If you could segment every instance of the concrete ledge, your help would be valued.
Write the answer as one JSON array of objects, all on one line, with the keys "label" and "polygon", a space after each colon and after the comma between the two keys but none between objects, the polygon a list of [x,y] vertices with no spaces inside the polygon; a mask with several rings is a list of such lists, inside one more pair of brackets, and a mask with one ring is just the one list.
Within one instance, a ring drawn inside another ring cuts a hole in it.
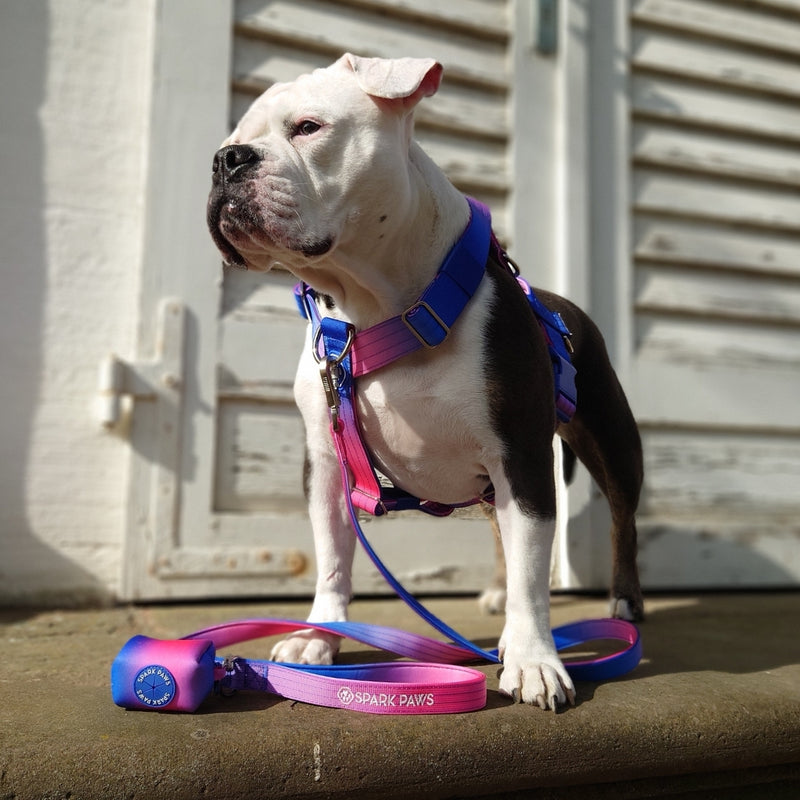
[{"label": "concrete ledge", "polygon": [[[704,797],[793,798],[800,795],[800,593],[650,597],[647,622],[642,626],[645,660],[628,678],[602,684],[579,683],[577,708],[554,714],[512,704],[497,693],[496,667],[485,667],[490,691],[486,709],[461,716],[382,717],[314,707],[256,694],[209,698],[193,716],[130,712],[115,707],[110,700],[108,671],[111,660],[127,638],[137,632],[167,639],[227,619],[257,616],[304,617],[308,604],[168,606],[69,612],[0,610],[4,657],[0,675],[0,798],[148,798],[387,798],[531,797],[560,798]],[[479,616],[473,599],[432,600],[431,608],[477,641],[492,645],[502,629],[502,619]],[[429,633],[426,626],[395,600],[354,602],[352,618]],[[554,598],[553,624],[603,615],[605,604],[602,600],[561,596]],[[256,642],[236,649],[242,655],[265,657],[270,645]],[[363,659],[356,645],[343,657]]]}]

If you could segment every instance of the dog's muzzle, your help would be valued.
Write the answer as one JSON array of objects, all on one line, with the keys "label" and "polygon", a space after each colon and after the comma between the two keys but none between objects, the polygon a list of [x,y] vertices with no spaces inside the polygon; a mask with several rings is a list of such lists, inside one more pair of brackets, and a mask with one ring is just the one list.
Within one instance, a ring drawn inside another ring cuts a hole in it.
[{"label": "dog's muzzle", "polygon": [[251,146],[238,144],[223,147],[215,154],[212,165],[212,188],[210,192],[207,207],[207,224],[212,237],[227,264],[247,268],[244,259],[223,234],[220,226],[223,209],[230,199],[236,185],[244,180],[252,167],[260,163],[260,157]]}]

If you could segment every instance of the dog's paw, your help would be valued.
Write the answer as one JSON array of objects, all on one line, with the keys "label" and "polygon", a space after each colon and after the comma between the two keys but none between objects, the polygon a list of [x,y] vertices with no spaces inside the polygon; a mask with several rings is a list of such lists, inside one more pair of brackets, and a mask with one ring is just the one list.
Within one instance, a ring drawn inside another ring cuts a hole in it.
[{"label": "dog's paw", "polygon": [[611,617],[634,622],[644,620],[644,612],[643,603],[640,598],[636,600],[624,597],[619,597],[611,596],[609,611]]},{"label": "dog's paw", "polygon": [[300,664],[331,665],[338,652],[341,639],[335,635],[322,633],[318,631],[301,631],[290,636],[275,645],[271,654],[271,660],[278,662]]},{"label": "dog's paw", "polygon": [[530,705],[537,705],[543,709],[556,711],[559,705],[575,705],[575,690],[573,682],[557,654],[533,651],[530,655],[518,656],[508,650],[501,639],[499,650],[503,665],[499,686],[500,692],[513,698],[515,702],[523,702]]},{"label": "dog's paw", "polygon": [[503,614],[505,610],[507,596],[505,588],[493,587],[487,587],[482,593],[478,599],[478,605],[481,612],[491,615]]}]

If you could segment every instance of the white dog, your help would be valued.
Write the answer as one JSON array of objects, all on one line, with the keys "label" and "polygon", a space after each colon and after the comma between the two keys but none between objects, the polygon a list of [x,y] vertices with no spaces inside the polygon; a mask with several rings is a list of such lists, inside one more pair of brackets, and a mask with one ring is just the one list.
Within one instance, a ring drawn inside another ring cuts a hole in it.
[{"label": "white dog", "polygon": [[[570,422],[556,421],[553,368],[545,338],[513,273],[491,249],[481,283],[442,343],[421,349],[356,381],[356,401],[363,439],[378,470],[407,493],[446,504],[457,504],[493,493],[507,568],[506,623],[499,646],[503,663],[500,690],[516,699],[550,709],[574,700],[574,687],[555,650],[549,622],[549,565],[556,518],[552,442],[554,429],[587,467],[611,504],[614,551],[612,607],[617,615],[641,618],[642,602],[636,565],[635,512],[643,475],[639,433],[595,325],[577,308],[560,297],[538,290],[542,303],[559,313],[571,331],[578,396],[577,411]],[[327,68],[272,87],[257,100],[216,155],[208,211],[209,230],[227,263],[264,271],[279,263],[315,290],[321,314],[344,319],[359,332],[412,308],[470,221],[470,205],[412,139],[414,106],[438,90],[443,67],[431,59],[367,59],[347,54]],[[318,580],[310,621],[346,620],[355,540],[347,514],[337,458],[330,436],[329,406],[309,340],[299,363],[294,392],[306,426],[309,510],[315,538]],[[339,640],[315,633],[292,636],[275,647],[274,658],[289,662],[331,663]]]}]

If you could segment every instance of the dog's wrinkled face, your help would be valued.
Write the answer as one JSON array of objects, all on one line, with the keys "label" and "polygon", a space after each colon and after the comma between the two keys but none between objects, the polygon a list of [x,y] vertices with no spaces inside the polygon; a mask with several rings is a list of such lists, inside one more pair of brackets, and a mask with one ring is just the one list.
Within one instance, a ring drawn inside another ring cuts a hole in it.
[{"label": "dog's wrinkled face", "polygon": [[[292,83],[276,84],[257,100],[213,159],[213,183],[208,202],[207,217],[211,234],[226,263],[266,271],[275,263],[305,267],[332,252],[347,240],[351,222],[359,221],[359,236],[408,197],[407,157],[413,104],[402,98],[383,99],[366,91],[364,73],[374,60],[345,56],[332,66],[301,77]],[[438,72],[428,87],[420,87],[433,62],[417,65],[413,91],[430,95],[438,85]],[[398,147],[398,136],[407,140]]]}]

